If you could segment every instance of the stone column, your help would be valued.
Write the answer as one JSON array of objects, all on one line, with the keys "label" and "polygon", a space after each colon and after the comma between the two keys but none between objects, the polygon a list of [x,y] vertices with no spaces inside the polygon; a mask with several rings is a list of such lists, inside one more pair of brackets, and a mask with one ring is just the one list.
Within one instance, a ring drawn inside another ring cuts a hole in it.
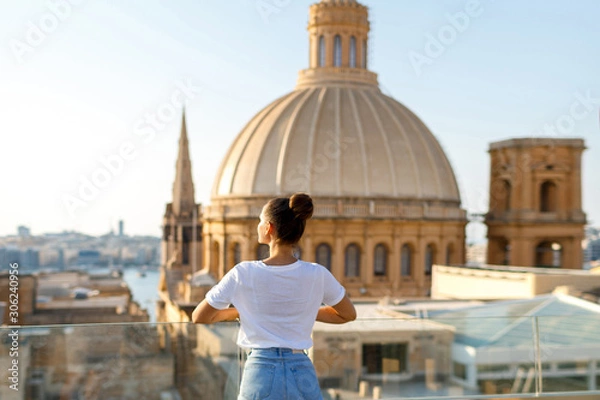
[{"label": "stone column", "polygon": [[418,236],[416,240],[416,245],[414,251],[413,265],[414,269],[413,276],[417,287],[419,291],[424,287],[425,281],[425,272],[424,268],[425,256],[426,243],[421,236]]},{"label": "stone column", "polygon": [[582,208],[581,191],[582,193],[581,184],[581,150],[573,150],[573,160],[571,176],[571,199],[570,210],[577,211],[581,212]]},{"label": "stone column", "polygon": [[390,250],[390,254],[388,264],[389,271],[388,273],[390,281],[392,285],[394,295],[397,293],[401,285],[401,246],[402,244],[399,236],[395,232],[392,239],[392,247]]},{"label": "stone column", "polygon": [[510,241],[511,244],[510,265],[517,266],[534,266],[535,262],[535,254],[534,239],[528,238],[515,238]]},{"label": "stone column", "polygon": [[364,245],[361,257],[361,274],[360,272],[362,282],[370,286],[373,282],[374,272],[374,267],[373,260],[374,256],[373,247],[373,240],[371,235],[366,235],[366,239],[364,241]]},{"label": "stone column", "polygon": [[332,250],[332,272],[338,281],[343,282],[344,278],[344,261],[345,263],[344,255],[344,251],[342,238],[338,231],[337,225],[334,231],[334,246]]}]

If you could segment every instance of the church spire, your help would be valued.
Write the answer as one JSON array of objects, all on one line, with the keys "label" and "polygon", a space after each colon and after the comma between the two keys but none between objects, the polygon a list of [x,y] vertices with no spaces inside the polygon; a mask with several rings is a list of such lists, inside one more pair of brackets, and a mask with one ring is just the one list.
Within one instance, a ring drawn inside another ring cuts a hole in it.
[{"label": "church spire", "polygon": [[176,175],[173,187],[173,196],[172,209],[174,214],[178,216],[185,214],[191,215],[196,205],[194,193],[194,187],[192,178],[191,163],[189,155],[189,149],[185,113],[185,108],[183,111],[180,137],[179,142],[179,151],[176,163]]}]

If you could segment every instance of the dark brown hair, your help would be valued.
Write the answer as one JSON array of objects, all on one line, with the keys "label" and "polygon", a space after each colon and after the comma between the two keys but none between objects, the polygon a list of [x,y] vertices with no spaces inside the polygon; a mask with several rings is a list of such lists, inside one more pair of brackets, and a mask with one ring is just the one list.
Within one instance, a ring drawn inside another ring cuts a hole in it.
[{"label": "dark brown hair", "polygon": [[288,198],[286,197],[275,198],[269,201],[264,208],[264,218],[274,226],[279,242],[283,244],[296,244],[302,236],[305,230],[306,220],[312,216],[314,207],[312,199],[309,195],[302,193],[297,193]]}]

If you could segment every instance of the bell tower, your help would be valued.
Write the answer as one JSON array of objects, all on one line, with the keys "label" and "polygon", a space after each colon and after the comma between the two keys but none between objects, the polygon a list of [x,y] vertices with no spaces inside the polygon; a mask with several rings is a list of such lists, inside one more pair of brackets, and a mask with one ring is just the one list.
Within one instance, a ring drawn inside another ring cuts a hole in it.
[{"label": "bell tower", "polygon": [[339,84],[342,80],[345,85],[351,83],[373,85],[377,86],[377,75],[368,70],[368,38],[370,27],[368,16],[368,8],[354,0],[324,0],[310,6],[308,27],[309,37],[309,68],[304,70],[300,71],[297,88],[318,84],[328,83]]},{"label": "bell tower", "polygon": [[581,190],[581,158],[585,147],[583,139],[559,138],[522,138],[490,143],[491,165],[489,207],[485,222],[488,228],[488,239],[487,262],[493,264],[581,269],[583,263],[581,245],[583,239],[586,216],[582,209]]},{"label": "bell tower", "polygon": [[182,118],[178,157],[176,163],[176,173],[172,193],[172,202],[167,204],[163,220],[162,257],[161,264],[168,269],[181,269],[183,274],[192,274],[201,269],[201,234],[202,230],[201,217],[201,205],[195,203],[194,186],[192,178],[191,162],[189,154],[189,147],[185,115],[184,110]]}]

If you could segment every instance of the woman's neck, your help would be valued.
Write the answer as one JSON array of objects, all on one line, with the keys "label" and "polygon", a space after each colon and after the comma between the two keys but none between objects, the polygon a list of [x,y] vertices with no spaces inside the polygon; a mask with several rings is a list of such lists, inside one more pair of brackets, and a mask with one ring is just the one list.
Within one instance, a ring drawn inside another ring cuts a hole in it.
[{"label": "woman's neck", "polygon": [[274,241],[269,244],[270,250],[270,256],[262,261],[268,265],[288,265],[293,263],[297,261],[297,259],[294,255],[294,246],[285,244],[285,245],[278,244]]}]

